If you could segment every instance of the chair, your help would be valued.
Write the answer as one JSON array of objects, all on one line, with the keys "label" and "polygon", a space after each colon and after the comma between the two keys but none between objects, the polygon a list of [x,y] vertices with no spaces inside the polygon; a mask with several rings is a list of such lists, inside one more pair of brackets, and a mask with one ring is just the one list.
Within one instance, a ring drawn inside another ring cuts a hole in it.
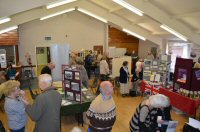
[{"label": "chair", "polygon": [[120,88],[120,84],[119,77],[115,77],[114,82],[114,94],[116,90],[117,92],[117,96],[118,94],[118,89]]}]

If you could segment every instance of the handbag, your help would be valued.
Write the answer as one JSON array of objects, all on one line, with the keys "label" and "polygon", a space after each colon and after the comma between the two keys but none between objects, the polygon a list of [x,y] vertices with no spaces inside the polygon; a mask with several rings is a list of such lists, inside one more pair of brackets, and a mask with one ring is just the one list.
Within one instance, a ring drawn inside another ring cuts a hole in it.
[{"label": "handbag", "polygon": [[5,129],[1,120],[0,121],[0,132],[5,132]]}]

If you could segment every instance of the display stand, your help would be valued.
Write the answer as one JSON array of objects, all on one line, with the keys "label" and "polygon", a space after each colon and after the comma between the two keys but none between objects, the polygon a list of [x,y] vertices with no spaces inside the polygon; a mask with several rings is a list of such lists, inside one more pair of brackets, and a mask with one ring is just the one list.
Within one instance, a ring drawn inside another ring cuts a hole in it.
[{"label": "display stand", "polygon": [[148,85],[153,88],[151,89],[160,90],[158,89],[162,86],[163,87],[167,87],[169,83],[170,73],[170,58],[172,58],[168,55],[161,55],[160,59],[158,60],[153,60],[145,59],[144,62],[143,79],[143,80],[148,83]]},{"label": "display stand", "polygon": [[[179,89],[180,88],[188,90],[190,90],[190,86],[192,82],[191,81],[192,77],[191,79],[192,75],[192,70],[193,60],[191,59],[176,58],[176,62],[174,76],[174,82],[173,89],[174,91],[178,91]],[[175,84],[178,84],[179,86],[179,88],[177,88]]]},{"label": "display stand", "polygon": [[65,94],[65,98],[68,100],[75,101],[81,103],[82,103],[82,94],[81,90],[82,86],[80,85],[82,85],[81,80],[81,74],[79,70],[74,66],[64,65],[62,65],[62,84],[63,90]]}]

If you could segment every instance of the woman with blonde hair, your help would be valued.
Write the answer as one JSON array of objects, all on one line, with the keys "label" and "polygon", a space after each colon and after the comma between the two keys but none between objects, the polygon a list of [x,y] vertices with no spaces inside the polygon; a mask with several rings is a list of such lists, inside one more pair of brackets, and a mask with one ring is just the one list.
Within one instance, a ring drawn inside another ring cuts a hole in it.
[{"label": "woman with blonde hair", "polygon": [[27,116],[25,110],[25,105],[22,101],[22,98],[25,98],[25,92],[19,89],[20,84],[18,81],[14,80],[10,80],[6,82],[5,82],[0,85],[0,93],[5,95],[6,96],[5,100],[5,104],[4,107],[6,112],[8,116],[8,125],[11,132],[25,132],[25,128],[27,121]]}]

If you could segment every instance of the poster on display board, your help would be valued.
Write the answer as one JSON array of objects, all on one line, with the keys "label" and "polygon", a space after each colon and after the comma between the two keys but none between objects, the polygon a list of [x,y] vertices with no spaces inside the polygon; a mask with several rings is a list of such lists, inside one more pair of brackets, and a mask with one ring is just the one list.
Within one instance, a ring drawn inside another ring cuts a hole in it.
[{"label": "poster on display board", "polygon": [[69,100],[74,101],[81,103],[82,103],[82,94],[81,90],[82,86],[81,79],[81,74],[79,70],[74,66],[72,67],[68,65],[62,65],[62,82],[63,90],[65,94],[65,98]]},{"label": "poster on display board", "polygon": [[200,80],[200,70],[196,71],[195,72],[195,73],[197,80]]}]

